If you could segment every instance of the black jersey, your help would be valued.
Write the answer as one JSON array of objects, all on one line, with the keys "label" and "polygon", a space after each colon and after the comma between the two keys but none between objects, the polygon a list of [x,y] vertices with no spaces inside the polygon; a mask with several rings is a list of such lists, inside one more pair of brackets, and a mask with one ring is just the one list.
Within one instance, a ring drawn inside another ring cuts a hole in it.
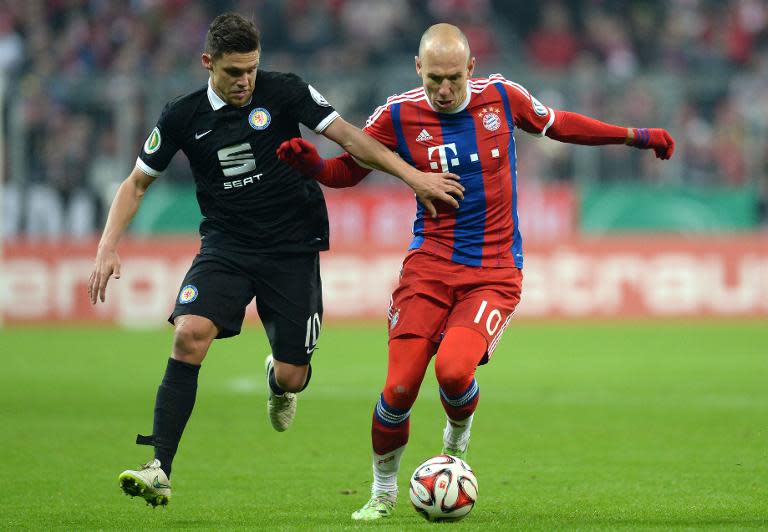
[{"label": "black jersey", "polygon": [[328,219],[324,197],[316,181],[304,177],[276,157],[276,150],[283,141],[300,135],[299,122],[320,133],[339,115],[316,90],[294,74],[258,70],[253,96],[248,104],[239,108],[228,105],[208,86],[168,103],[140,153],[137,164],[141,170],[152,176],[160,176],[180,148],[188,157],[196,185],[197,197],[203,218],[200,227],[203,248],[217,248],[241,251],[272,252],[315,251],[328,249]]}]

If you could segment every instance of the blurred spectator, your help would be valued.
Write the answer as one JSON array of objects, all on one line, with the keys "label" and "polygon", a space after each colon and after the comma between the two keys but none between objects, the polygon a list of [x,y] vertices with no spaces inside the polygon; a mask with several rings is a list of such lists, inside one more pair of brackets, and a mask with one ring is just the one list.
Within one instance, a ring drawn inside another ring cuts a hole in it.
[{"label": "blurred spectator", "polygon": [[630,39],[630,35],[626,30],[619,16],[610,13],[600,8],[594,7],[588,12],[585,21],[585,36],[586,46],[589,50],[597,55],[605,66],[609,74],[625,79],[635,75],[637,64],[635,52]]},{"label": "blurred spectator", "polygon": [[[38,235],[85,234],[101,225],[106,199],[125,175],[162,104],[194,83],[206,83],[199,59],[208,22],[220,11],[236,10],[254,18],[262,31],[264,53],[263,68],[294,71],[316,83],[333,104],[360,126],[371,110],[405,82],[417,83],[411,69],[403,69],[401,57],[414,55],[421,33],[431,22],[446,21],[462,26],[479,61],[477,76],[499,71],[528,88],[549,106],[574,109],[610,122],[665,126],[679,139],[677,157],[663,168],[632,150],[611,149],[591,151],[546,141],[520,140],[520,174],[526,180],[545,181],[637,179],[757,187],[768,198],[768,0],[644,0],[612,2],[605,0],[546,0],[539,3],[517,0],[214,0],[134,0],[126,3],[101,0],[0,0],[0,73],[9,85],[4,102],[9,175],[4,202],[5,231]],[[184,164],[172,164],[164,180],[187,181],[190,177]]]},{"label": "blurred spectator", "polygon": [[[440,22],[448,22],[461,27],[471,45],[472,54],[483,62],[496,55],[498,51],[497,44],[497,39],[494,33],[493,16],[489,0],[429,0],[428,7],[430,18],[429,24]],[[425,25],[415,31],[419,38],[424,29]]]},{"label": "blurred spectator", "polygon": [[548,2],[542,7],[541,24],[528,36],[527,45],[531,59],[535,67],[558,69],[563,69],[572,65],[581,48],[580,41],[573,28],[569,12],[562,2]]},{"label": "blurred spectator", "polygon": [[13,72],[15,68],[22,60],[24,53],[24,44],[22,38],[16,30],[12,19],[10,13],[6,12],[0,11],[0,75]]}]

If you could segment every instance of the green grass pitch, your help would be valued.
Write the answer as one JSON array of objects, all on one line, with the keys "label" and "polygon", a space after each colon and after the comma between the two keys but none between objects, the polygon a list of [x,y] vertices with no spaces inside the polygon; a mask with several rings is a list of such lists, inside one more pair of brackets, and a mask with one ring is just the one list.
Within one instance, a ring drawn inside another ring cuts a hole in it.
[{"label": "green grass pitch", "polygon": [[468,458],[479,479],[479,504],[461,523],[430,525],[410,508],[406,481],[417,463],[439,452],[444,419],[431,366],[412,414],[410,443],[402,462],[399,505],[392,519],[367,525],[352,523],[349,515],[368,498],[370,486],[370,417],[386,373],[384,324],[326,325],[315,355],[313,384],[300,398],[296,423],[287,433],[275,433],[267,421],[262,363],[269,345],[260,327],[247,328],[239,338],[215,342],[202,370],[196,406],[174,464],[173,497],[168,509],[153,509],[119,492],[117,474],[148,460],[152,449],[133,445],[136,433],[150,434],[154,396],[170,351],[171,329],[150,332],[95,328],[13,328],[0,331],[0,481],[0,529],[42,529],[349,530],[405,530],[454,527],[463,530],[567,530],[768,529],[768,327],[764,321],[606,323],[513,321],[490,364],[477,371],[482,393]]}]

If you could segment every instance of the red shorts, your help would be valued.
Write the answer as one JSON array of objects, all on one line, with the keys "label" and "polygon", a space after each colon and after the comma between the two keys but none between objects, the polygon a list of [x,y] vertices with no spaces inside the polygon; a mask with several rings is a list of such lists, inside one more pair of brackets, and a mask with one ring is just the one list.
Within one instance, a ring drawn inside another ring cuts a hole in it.
[{"label": "red shorts", "polygon": [[514,266],[496,268],[472,267],[456,263],[421,250],[415,250],[404,259],[399,285],[393,293],[388,316],[390,339],[408,335],[423,337],[439,343],[446,329],[456,326],[466,327],[477,331],[485,337],[487,344],[487,357],[491,356],[520,299],[522,280],[522,271]]}]

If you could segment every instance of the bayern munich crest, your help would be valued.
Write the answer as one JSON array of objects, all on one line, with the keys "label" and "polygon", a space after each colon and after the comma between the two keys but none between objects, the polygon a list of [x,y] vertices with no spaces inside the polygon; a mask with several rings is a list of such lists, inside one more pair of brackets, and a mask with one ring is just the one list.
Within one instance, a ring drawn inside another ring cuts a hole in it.
[{"label": "bayern munich crest", "polygon": [[271,121],[271,116],[269,112],[264,108],[254,108],[250,113],[248,119],[250,125],[253,129],[258,130],[262,130],[266,129],[269,125]]},{"label": "bayern munich crest", "polygon": [[490,108],[484,108],[477,114],[482,120],[484,128],[489,131],[495,131],[499,129],[501,125],[501,120],[499,116],[500,110],[497,108],[492,107]]},{"label": "bayern munich crest", "polygon": [[185,285],[181,290],[178,300],[180,304],[186,304],[195,301],[198,295],[198,289],[193,285]]}]

